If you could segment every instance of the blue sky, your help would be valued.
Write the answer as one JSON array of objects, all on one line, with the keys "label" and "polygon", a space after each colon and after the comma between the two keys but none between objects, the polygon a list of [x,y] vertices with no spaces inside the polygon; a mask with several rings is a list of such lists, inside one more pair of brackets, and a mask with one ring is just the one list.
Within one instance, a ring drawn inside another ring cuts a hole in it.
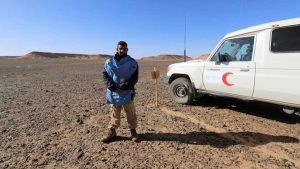
[{"label": "blue sky", "polygon": [[96,0],[0,0],[0,55],[23,55],[32,51],[61,52],[91,54],[114,54],[117,41],[122,40],[128,41],[129,47],[129,54],[136,58],[153,55],[164,54],[183,54],[184,20],[186,15],[187,21],[187,55],[192,57],[211,52],[220,39],[226,34],[233,31],[255,25],[278,20],[300,17],[300,1],[296,0],[208,0]]}]

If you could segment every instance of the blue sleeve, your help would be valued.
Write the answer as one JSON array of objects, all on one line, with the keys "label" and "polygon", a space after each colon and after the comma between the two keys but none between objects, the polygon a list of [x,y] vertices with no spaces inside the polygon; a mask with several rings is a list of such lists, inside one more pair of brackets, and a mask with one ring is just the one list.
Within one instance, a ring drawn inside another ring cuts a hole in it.
[{"label": "blue sleeve", "polygon": [[116,91],[117,87],[113,81],[112,79],[107,72],[105,68],[105,65],[102,72],[103,76],[103,80],[107,88],[112,91]]}]

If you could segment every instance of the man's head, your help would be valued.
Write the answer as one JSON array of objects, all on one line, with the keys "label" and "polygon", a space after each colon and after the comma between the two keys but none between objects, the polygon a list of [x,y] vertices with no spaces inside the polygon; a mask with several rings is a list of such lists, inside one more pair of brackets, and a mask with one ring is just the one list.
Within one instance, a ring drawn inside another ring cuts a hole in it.
[{"label": "man's head", "polygon": [[127,54],[128,48],[127,47],[127,43],[124,41],[119,41],[117,47],[117,49],[116,49],[119,56],[126,56]]},{"label": "man's head", "polygon": [[253,46],[248,46],[246,51],[247,55],[252,55]]}]

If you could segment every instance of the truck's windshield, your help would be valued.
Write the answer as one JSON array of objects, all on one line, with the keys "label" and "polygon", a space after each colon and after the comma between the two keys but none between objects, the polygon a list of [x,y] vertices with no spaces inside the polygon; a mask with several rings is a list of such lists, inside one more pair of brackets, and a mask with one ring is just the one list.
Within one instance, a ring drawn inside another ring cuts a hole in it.
[{"label": "truck's windshield", "polygon": [[251,61],[252,59],[252,53],[253,49],[254,37],[252,36],[253,37],[248,37],[232,39],[225,40],[223,43],[211,59],[211,61],[218,61],[218,55],[220,55],[226,60],[222,60],[227,62],[234,61]]}]

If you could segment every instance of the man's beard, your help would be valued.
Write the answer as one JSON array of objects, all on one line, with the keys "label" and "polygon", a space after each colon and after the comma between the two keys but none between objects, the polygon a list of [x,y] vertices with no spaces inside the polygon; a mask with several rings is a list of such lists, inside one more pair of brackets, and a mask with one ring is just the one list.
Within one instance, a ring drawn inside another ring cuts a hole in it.
[{"label": "man's beard", "polygon": [[125,53],[121,54],[117,53],[119,57],[123,57],[127,56],[127,53]]}]

